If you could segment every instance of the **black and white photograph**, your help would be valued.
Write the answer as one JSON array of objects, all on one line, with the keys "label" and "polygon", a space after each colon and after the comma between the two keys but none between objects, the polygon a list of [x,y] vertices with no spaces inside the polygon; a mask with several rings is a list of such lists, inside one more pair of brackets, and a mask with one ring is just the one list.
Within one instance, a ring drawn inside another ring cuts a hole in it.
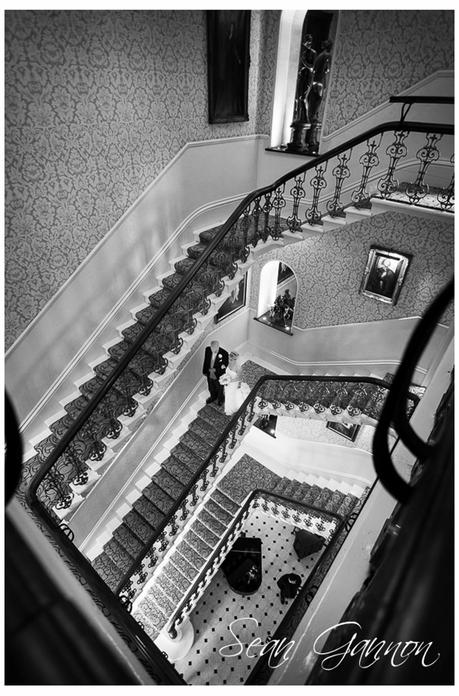
[{"label": "black and white photograph", "polygon": [[389,304],[396,305],[411,258],[411,254],[402,254],[390,250],[372,247],[369,252],[364,276],[361,285],[363,294]]},{"label": "black and white photograph", "polygon": [[454,165],[455,9],[449,0],[440,6],[303,5],[292,8],[173,7],[148,4],[12,4],[2,13],[4,122],[4,436],[4,685],[21,689],[105,687],[112,689],[179,687],[333,687],[355,689],[455,686],[454,415]]}]

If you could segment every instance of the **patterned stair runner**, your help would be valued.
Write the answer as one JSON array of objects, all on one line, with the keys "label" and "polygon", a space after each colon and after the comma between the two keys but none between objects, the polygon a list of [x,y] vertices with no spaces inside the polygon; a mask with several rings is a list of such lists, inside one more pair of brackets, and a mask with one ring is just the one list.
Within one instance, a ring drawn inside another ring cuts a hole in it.
[{"label": "patterned stair runner", "polygon": [[[345,516],[351,512],[359,499],[355,496],[286,478],[281,478],[248,455],[244,455],[222,480],[206,501],[202,510],[160,569],[136,603],[133,615],[143,626],[152,639],[155,639],[176,611],[180,603],[186,598],[201,572],[206,566],[212,553],[218,549],[222,537],[230,528],[245,499],[256,488],[266,489],[272,493],[282,495],[300,503],[305,503]],[[205,585],[201,592],[205,592]]]}]

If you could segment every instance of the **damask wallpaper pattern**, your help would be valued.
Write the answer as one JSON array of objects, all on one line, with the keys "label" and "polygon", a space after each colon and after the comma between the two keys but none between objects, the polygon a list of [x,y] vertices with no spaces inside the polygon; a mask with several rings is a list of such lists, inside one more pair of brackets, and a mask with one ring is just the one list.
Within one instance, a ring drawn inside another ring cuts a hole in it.
[{"label": "damask wallpaper pattern", "polygon": [[[451,277],[454,271],[454,255],[453,246],[454,226],[452,221],[418,217],[390,212],[306,240],[281,249],[268,252],[253,266],[250,305],[257,310],[260,273],[265,263],[274,259],[287,263],[295,272],[298,282],[298,287],[293,324],[302,329],[325,326],[375,321],[420,315],[435,296]],[[369,248],[373,244],[413,255],[397,305],[392,306],[360,294],[359,290],[367,259]],[[441,320],[448,325],[453,315],[450,307]]]},{"label": "damask wallpaper pattern", "polygon": [[345,10],[340,12],[340,21],[334,50],[324,133],[331,133],[397,94],[439,69],[454,69],[454,11],[442,10],[415,11],[407,10],[369,10],[363,11]]},{"label": "damask wallpaper pattern", "polygon": [[5,17],[5,85],[6,281],[6,344],[10,345],[161,170],[187,142],[258,133],[269,133],[280,11],[252,11],[249,83],[249,122],[217,125],[207,124],[206,24],[204,11],[151,11],[7,11]]}]

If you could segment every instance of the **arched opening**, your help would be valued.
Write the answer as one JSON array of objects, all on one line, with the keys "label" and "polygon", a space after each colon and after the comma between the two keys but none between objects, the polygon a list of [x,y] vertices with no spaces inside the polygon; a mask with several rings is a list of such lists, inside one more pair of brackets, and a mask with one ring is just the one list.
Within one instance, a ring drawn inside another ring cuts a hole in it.
[{"label": "arched opening", "polygon": [[265,264],[261,271],[257,316],[256,319],[285,333],[292,334],[295,302],[297,293],[297,279],[293,270],[288,264],[275,260]]}]

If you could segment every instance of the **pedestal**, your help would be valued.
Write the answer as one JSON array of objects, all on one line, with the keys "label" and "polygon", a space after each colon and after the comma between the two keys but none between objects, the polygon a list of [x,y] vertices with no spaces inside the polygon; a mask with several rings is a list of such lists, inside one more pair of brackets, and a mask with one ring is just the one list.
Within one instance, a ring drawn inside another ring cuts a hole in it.
[{"label": "pedestal", "polygon": [[190,619],[186,619],[177,629],[177,637],[173,640],[166,631],[160,633],[154,642],[158,648],[166,653],[170,662],[173,662],[181,659],[187,655],[193,645],[194,639],[194,630]]},{"label": "pedestal", "polygon": [[311,128],[311,124],[299,121],[295,121],[291,124],[292,132],[292,137],[291,141],[287,144],[287,151],[306,154],[308,149],[307,138],[309,129]]}]

